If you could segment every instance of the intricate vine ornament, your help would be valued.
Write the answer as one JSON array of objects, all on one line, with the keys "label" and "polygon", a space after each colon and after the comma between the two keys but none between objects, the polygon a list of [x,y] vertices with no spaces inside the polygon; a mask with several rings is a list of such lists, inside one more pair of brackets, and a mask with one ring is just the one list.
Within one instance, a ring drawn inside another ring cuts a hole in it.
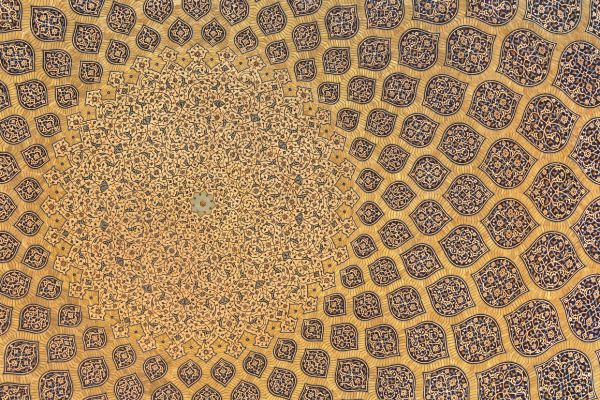
[{"label": "intricate vine ornament", "polygon": [[[71,116],[71,128],[78,130],[84,141],[76,146],[61,140],[54,149],[72,165],[59,176],[66,193],[60,199],[48,199],[47,205],[66,219],[59,238],[71,244],[70,255],[57,261],[82,271],[81,281],[70,286],[70,294],[80,296],[93,289],[101,295],[93,314],[98,318],[113,307],[125,307],[130,311],[112,329],[119,338],[127,335],[132,323],[139,321],[148,326],[139,342],[143,349],[153,348],[156,335],[166,333],[174,341],[169,351],[174,355],[183,353],[182,344],[193,337],[203,348],[202,357],[211,357],[210,344],[218,337],[229,342],[228,351],[236,356],[243,348],[238,340],[243,331],[256,332],[256,344],[266,347],[271,337],[265,330],[265,321],[292,301],[311,308],[314,300],[307,296],[293,297],[292,293],[315,281],[326,286],[327,275],[322,270],[321,261],[338,252],[331,239],[343,222],[334,210],[343,204],[343,193],[334,185],[342,175],[341,170],[326,157],[333,151],[333,143],[319,136],[319,127],[328,121],[325,111],[312,116],[302,115],[302,104],[310,99],[307,91],[299,88],[296,97],[282,97],[286,74],[279,74],[277,80],[265,82],[259,78],[260,58],[250,58],[248,69],[237,71],[233,66],[234,55],[229,49],[220,53],[220,63],[210,69],[203,61],[205,50],[197,45],[188,52],[193,61],[183,67],[170,60],[162,72],[150,69],[148,59],[138,58],[134,65],[140,74],[134,90],[125,90],[129,86],[118,73],[110,76],[119,96],[114,100],[104,100],[100,92],[89,92],[86,103],[96,108],[97,119],[85,121],[78,115]],[[287,204],[301,191],[317,191],[297,205],[296,211],[279,217],[276,225],[256,212],[272,212],[265,199],[279,193],[280,201]],[[304,284],[292,284],[285,273],[278,282],[256,262],[264,259],[263,266],[308,276]],[[284,125],[274,122],[279,112],[295,125],[294,133],[283,133]],[[118,163],[125,167],[127,179],[114,176],[106,166]],[[172,220],[176,242],[165,240],[169,234],[159,226],[166,220]],[[293,329],[296,321],[283,313],[278,317],[284,331]],[[107,202],[122,205],[96,214],[91,210]],[[154,265],[151,273],[139,276],[140,265]],[[234,167],[241,175],[235,177],[218,166]],[[255,215],[256,221],[238,219],[239,213]],[[162,160],[163,168],[151,169],[152,160]],[[85,234],[78,226],[83,217],[89,227]],[[327,219],[311,220],[313,212]],[[320,174],[313,173],[316,164],[322,165]],[[149,247],[149,237],[156,237],[157,242]],[[255,170],[240,167],[256,163]],[[323,156],[310,158],[319,149]],[[218,259],[219,270],[210,269]],[[319,204],[322,195],[330,200]],[[82,150],[91,157],[80,158]],[[85,179],[90,173],[99,179]],[[292,229],[279,230],[288,223]],[[267,302],[264,293],[273,293]],[[129,243],[122,249],[116,243]]]}]

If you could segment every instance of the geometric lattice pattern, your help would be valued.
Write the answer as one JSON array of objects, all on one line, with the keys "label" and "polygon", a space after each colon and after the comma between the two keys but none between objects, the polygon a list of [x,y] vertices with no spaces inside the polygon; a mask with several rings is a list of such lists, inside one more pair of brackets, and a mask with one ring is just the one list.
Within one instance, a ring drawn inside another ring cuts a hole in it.
[{"label": "geometric lattice pattern", "polygon": [[596,399],[600,389],[600,4],[599,0],[377,0],[334,2],[319,0],[0,0],[0,400],[167,400],[352,399],[405,400]]}]

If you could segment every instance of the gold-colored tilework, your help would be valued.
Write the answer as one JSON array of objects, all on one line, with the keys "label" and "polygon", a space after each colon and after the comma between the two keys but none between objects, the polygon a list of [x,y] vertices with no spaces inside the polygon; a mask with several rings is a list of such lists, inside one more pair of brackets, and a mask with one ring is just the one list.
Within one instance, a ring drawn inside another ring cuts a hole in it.
[{"label": "gold-colored tilework", "polygon": [[311,400],[515,400],[594,400],[600,391],[600,8],[598,0],[287,0],[0,0],[0,400],[229,400],[288,399]]}]

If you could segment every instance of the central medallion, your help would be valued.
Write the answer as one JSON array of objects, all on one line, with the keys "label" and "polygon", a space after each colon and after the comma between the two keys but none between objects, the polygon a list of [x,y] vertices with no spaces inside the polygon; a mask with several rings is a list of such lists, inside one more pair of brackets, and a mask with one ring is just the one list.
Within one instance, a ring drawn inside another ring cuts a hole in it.
[{"label": "central medallion", "polygon": [[336,211],[343,203],[354,204],[353,192],[344,193],[335,185],[347,172],[347,165],[333,163],[332,153],[340,148],[339,137],[330,138],[322,132],[330,113],[320,110],[312,114],[304,111],[311,98],[309,89],[298,88],[293,97],[283,93],[290,76],[284,70],[276,71],[274,80],[264,80],[259,72],[264,66],[259,57],[247,59],[247,68],[237,70],[233,63],[235,56],[229,49],[220,53],[220,62],[213,66],[204,63],[205,50],[197,46],[188,51],[193,61],[182,67],[170,53],[161,71],[151,70],[146,59],[139,58],[133,67],[140,73],[135,83],[125,82],[121,73],[113,73],[109,79],[117,94],[112,99],[104,98],[100,92],[88,92],[87,104],[96,108],[96,119],[85,121],[78,115],[70,117],[71,127],[79,131],[82,140],[76,143],[59,142],[55,147],[58,155],[67,157],[71,166],[58,174],[65,196],[45,205],[61,214],[66,221],[60,230],[51,232],[72,245],[68,256],[57,260],[57,264],[81,270],[81,280],[71,283],[70,294],[82,296],[86,291],[98,291],[100,301],[89,310],[93,318],[103,318],[107,311],[116,309],[121,320],[113,327],[116,337],[128,336],[131,326],[140,325],[144,334],[139,342],[143,349],[154,349],[156,336],[167,335],[171,342],[168,352],[174,357],[183,356],[183,345],[193,339],[200,347],[198,355],[207,360],[213,355],[212,343],[218,339],[227,342],[227,352],[237,357],[244,348],[239,340],[245,332],[253,335],[255,346],[267,346],[272,338],[267,329],[270,322],[279,323],[282,331],[294,331],[297,320],[289,314],[292,304],[310,312],[316,308],[316,298],[308,292],[309,285],[320,284],[324,289],[333,285],[333,273],[324,271],[323,260],[343,257],[344,248],[337,248],[332,238],[338,234],[349,235],[353,228],[352,220],[343,220]]},{"label": "central medallion", "polygon": [[208,193],[203,191],[194,195],[191,200],[192,211],[200,215],[205,215],[211,212],[215,208],[214,196]]}]

